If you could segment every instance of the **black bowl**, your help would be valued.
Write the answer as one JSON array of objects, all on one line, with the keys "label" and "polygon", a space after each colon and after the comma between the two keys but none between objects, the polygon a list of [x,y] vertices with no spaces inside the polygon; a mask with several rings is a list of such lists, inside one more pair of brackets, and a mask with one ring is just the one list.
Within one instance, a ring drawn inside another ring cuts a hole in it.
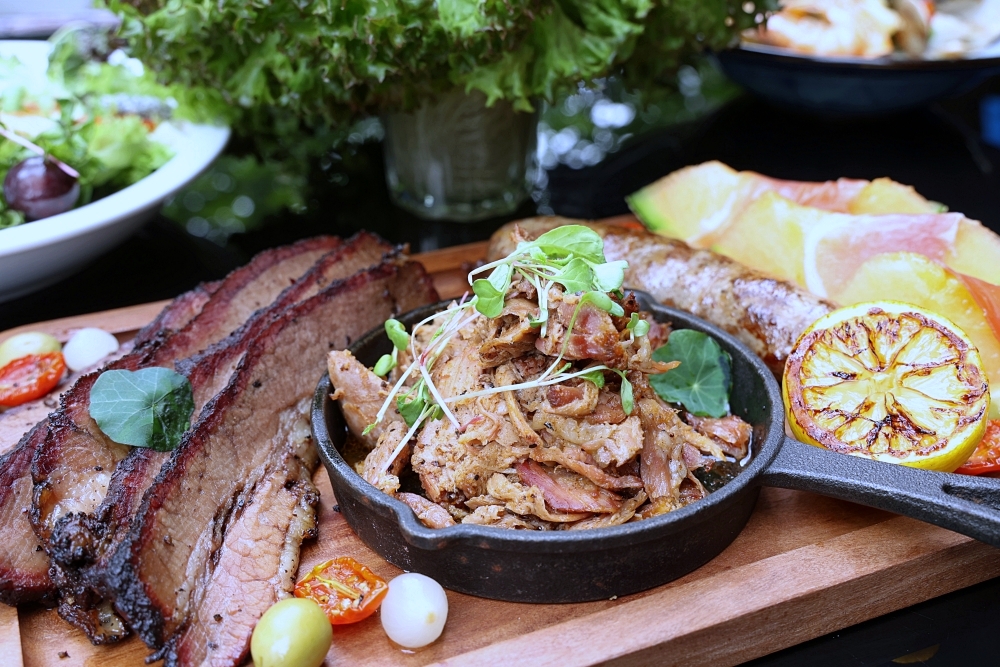
[{"label": "black bowl", "polygon": [[911,60],[843,58],[829,58],[795,54],[785,50],[754,46],[725,50],[714,56],[722,71],[730,78],[752,92],[780,106],[795,108],[827,116],[864,116],[885,114],[920,106],[968,91],[989,77],[1000,73],[1000,57],[953,60]]},{"label": "black bowl", "polygon": [[[525,531],[464,524],[436,530],[423,525],[407,505],[379,491],[355,472],[339,453],[346,439],[346,427],[338,405],[330,399],[331,387],[327,376],[318,385],[313,404],[313,427],[323,462],[329,472],[340,510],[360,539],[388,561],[405,570],[427,574],[449,589],[484,597],[521,602],[580,602],[633,593],[676,579],[710,560],[733,540],[748,520],[759,491],[757,478],[774,457],[783,437],[782,402],[777,384],[765,365],[730,335],[686,313],[658,305],[646,295],[637,292],[642,308],[673,327],[699,330],[712,335],[731,356],[733,363],[732,411],[753,425],[753,455],[748,465],[733,481],[701,500],[669,514],[619,526],[579,531]],[[363,363],[371,365],[391,348],[383,329],[375,330],[354,343],[349,350]],[[444,304],[434,304],[399,317],[408,326],[441,309]]]}]

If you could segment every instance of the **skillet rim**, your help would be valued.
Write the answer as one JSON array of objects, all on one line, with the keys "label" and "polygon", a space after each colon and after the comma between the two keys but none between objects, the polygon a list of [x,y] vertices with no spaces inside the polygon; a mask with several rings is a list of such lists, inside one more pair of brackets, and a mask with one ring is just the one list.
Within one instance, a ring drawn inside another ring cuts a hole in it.
[{"label": "skillet rim", "polygon": [[[487,526],[463,524],[441,528],[431,528],[423,525],[408,505],[386,494],[363,479],[343,458],[333,441],[327,420],[328,412],[340,408],[329,397],[331,390],[329,375],[325,373],[318,383],[311,410],[311,420],[318,451],[337,492],[338,481],[362,499],[367,509],[393,519],[405,540],[412,546],[427,550],[441,550],[452,544],[467,544],[490,550],[532,552],[594,551],[644,543],[689,528],[688,522],[701,522],[726,509],[730,500],[761,485],[761,477],[776,456],[784,440],[784,408],[778,383],[764,363],[734,336],[687,312],[660,304],[643,291],[625,288],[636,295],[642,309],[653,313],[658,321],[668,321],[680,328],[696,329],[712,335],[734,359],[734,377],[737,363],[742,363],[763,380],[766,393],[762,398],[766,414],[769,406],[770,423],[764,422],[765,435],[749,465],[723,487],[703,499],[677,510],[645,520],[613,526],[574,531],[536,531],[503,529]],[[453,300],[443,300],[399,315],[397,319],[408,320],[414,316],[424,317],[434,309],[441,309]],[[387,336],[380,327],[366,333],[346,349],[353,354],[376,338]]]}]

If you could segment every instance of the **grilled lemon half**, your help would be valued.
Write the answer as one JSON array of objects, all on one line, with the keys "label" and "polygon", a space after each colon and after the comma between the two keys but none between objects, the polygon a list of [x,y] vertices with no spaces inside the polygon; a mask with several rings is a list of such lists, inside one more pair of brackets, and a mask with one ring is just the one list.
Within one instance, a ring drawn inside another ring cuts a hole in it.
[{"label": "grilled lemon half", "polygon": [[789,427],[799,440],[838,452],[925,469],[953,471],[967,460],[984,434],[989,408],[989,385],[979,353],[964,332],[946,318],[913,305],[888,300],[844,307],[821,318],[802,334],[788,358],[783,376],[783,395]]}]

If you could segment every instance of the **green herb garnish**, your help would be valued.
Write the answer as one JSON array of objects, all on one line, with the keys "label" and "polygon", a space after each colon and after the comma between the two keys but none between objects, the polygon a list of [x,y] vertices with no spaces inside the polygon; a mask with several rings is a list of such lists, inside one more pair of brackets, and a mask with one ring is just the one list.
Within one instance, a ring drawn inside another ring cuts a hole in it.
[{"label": "green herb garnish", "polygon": [[731,359],[713,338],[703,333],[691,330],[676,330],[670,336],[667,343],[656,350],[652,356],[655,361],[679,361],[680,365],[669,372],[650,376],[650,385],[664,401],[682,404],[690,413],[700,416],[721,418],[729,413],[729,396],[731,389]]},{"label": "green herb garnish", "polygon": [[398,360],[398,352],[406,349],[409,344],[410,337],[406,332],[404,326],[397,320],[391,318],[385,322],[384,326],[388,337],[394,346],[391,354],[383,355],[374,366],[373,371],[378,377],[385,377],[392,369],[396,367]]},{"label": "green herb garnish", "polygon": [[615,370],[616,373],[620,376],[621,380],[620,400],[621,400],[623,410],[626,415],[630,415],[634,408],[634,404],[633,387],[623,371]]},{"label": "green herb garnish", "polygon": [[192,390],[188,379],[168,368],[152,367],[135,371],[113,370],[103,372],[91,388],[89,410],[91,416],[106,435],[117,443],[163,451],[170,451],[176,448],[189,426],[194,407]]},{"label": "green herb garnish", "polygon": [[646,335],[650,328],[649,323],[643,319],[639,317],[637,313],[632,313],[629,322],[626,327],[629,330],[633,332],[636,337],[641,337]]},{"label": "green herb garnish", "polygon": [[[409,347],[416,357],[395,383],[373,423],[366,427],[364,434],[371,433],[393,403],[409,428],[393,454],[385,460],[392,461],[422,423],[429,419],[448,419],[459,432],[463,428],[447,405],[456,401],[476,398],[500,392],[553,385],[579,376],[599,387],[604,387],[604,371],[614,371],[622,377],[621,400],[626,414],[630,414],[634,407],[632,387],[622,371],[600,365],[569,373],[572,365],[563,361],[577,319],[584,306],[589,304],[614,316],[624,316],[624,308],[607,293],[620,292],[627,261],[607,262],[603,250],[603,239],[593,229],[580,225],[567,225],[551,230],[532,242],[523,242],[507,257],[475,269],[468,277],[474,296],[417,323],[408,337],[401,323],[394,320],[386,321],[386,330],[394,345],[393,353],[382,357],[374,369],[376,374],[383,375],[395,367],[397,350]],[[530,323],[541,328],[540,335],[545,336],[548,320],[547,294],[553,285],[561,285],[566,294],[581,294],[565,331],[559,353],[550,365],[539,377],[524,383],[494,387],[447,398],[440,394],[431,377],[432,368],[452,337],[460,330],[480,316],[495,318],[503,312],[506,295],[516,277],[528,281],[535,288],[539,303],[539,315]],[[428,347],[417,356],[413,337],[418,330],[437,318],[445,319],[435,332]],[[644,336],[650,326],[634,315],[627,326],[632,336]],[[413,373],[421,376],[409,388],[403,385]],[[474,278],[478,274],[492,271],[487,278]]]}]

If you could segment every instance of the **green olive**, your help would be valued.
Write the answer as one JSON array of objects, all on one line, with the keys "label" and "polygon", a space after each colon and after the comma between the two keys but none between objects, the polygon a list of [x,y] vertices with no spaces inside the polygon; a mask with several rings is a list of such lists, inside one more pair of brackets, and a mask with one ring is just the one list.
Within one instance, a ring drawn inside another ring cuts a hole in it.
[{"label": "green olive", "polygon": [[251,651],[255,667],[319,667],[328,653],[332,640],[332,629],[329,619],[317,603],[310,599],[292,597],[277,602],[264,613],[254,630],[251,641]]},{"label": "green olive", "polygon": [[12,336],[0,345],[0,368],[19,358],[30,355],[38,355],[61,351],[61,345],[57,339],[49,334],[38,332],[27,332]]}]

